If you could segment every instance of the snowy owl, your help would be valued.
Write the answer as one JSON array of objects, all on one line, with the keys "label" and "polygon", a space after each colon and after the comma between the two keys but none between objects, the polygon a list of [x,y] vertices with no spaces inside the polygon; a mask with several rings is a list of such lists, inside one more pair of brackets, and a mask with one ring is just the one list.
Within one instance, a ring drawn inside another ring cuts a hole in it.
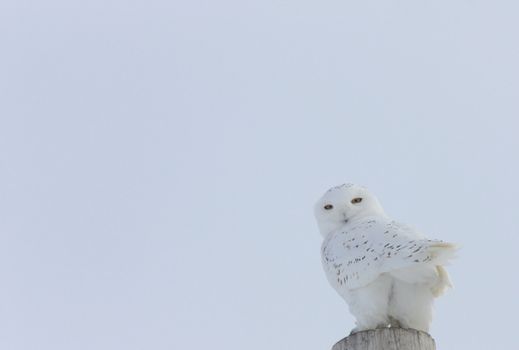
[{"label": "snowy owl", "polygon": [[320,231],[324,239],[321,250],[322,262],[327,278],[336,291],[344,298],[356,320],[356,326],[352,332],[385,327],[396,327],[411,328],[428,332],[432,317],[432,307],[433,299],[439,296],[451,285],[448,274],[443,266],[455,256],[456,245],[438,240],[430,240],[413,228],[392,220],[385,213],[377,198],[365,188],[354,184],[346,184],[329,189],[315,205],[315,214]]}]

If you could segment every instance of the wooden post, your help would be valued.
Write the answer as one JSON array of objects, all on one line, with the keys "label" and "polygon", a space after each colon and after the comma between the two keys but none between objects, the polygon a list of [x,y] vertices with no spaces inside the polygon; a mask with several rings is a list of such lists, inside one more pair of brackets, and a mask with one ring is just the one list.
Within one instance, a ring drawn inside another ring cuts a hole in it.
[{"label": "wooden post", "polygon": [[369,330],[355,333],[345,338],[338,342],[333,346],[332,350],[436,350],[434,339],[427,333],[412,329],[394,328],[385,328],[383,329]]}]

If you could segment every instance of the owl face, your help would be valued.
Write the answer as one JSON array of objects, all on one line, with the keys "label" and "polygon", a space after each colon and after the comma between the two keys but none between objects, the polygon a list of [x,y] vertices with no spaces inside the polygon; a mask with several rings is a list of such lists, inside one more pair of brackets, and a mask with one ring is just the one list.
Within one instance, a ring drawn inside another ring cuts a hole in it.
[{"label": "owl face", "polygon": [[369,193],[366,188],[352,184],[347,184],[334,187],[327,191],[316,204],[314,209],[316,218],[322,235],[325,236],[329,233],[336,230],[354,220],[369,216],[386,216],[376,197]]}]

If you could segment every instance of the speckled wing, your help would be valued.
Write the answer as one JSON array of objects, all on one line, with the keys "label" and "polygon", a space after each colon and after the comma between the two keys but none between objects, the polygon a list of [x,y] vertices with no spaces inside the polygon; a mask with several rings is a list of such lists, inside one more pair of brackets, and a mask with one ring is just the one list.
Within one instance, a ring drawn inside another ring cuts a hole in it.
[{"label": "speckled wing", "polygon": [[377,218],[366,220],[353,224],[346,225],[342,228],[332,233],[324,240],[322,247],[322,261],[328,280],[338,290],[345,289],[349,290],[365,286],[373,281],[382,273],[423,264],[442,264],[454,256],[455,246],[451,244],[436,240],[428,240],[418,232],[407,226],[390,220]]}]

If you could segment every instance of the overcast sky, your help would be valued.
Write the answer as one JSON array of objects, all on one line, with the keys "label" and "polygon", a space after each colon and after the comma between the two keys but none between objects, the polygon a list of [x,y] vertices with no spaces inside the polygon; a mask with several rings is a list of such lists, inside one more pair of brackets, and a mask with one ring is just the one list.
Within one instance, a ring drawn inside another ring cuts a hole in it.
[{"label": "overcast sky", "polygon": [[431,237],[460,243],[464,248],[449,270],[456,288],[437,301],[431,333],[441,350],[513,349],[516,345],[519,284],[517,276],[519,169],[519,88],[518,3],[514,1],[443,0],[237,1],[1,0],[0,13],[0,348],[12,350],[214,349],[231,350],[295,349],[300,350],[328,349],[355,326],[346,305],[326,281],[320,262],[320,238],[312,211],[314,202],[331,186],[350,181],[370,187],[392,217],[419,228]]}]

